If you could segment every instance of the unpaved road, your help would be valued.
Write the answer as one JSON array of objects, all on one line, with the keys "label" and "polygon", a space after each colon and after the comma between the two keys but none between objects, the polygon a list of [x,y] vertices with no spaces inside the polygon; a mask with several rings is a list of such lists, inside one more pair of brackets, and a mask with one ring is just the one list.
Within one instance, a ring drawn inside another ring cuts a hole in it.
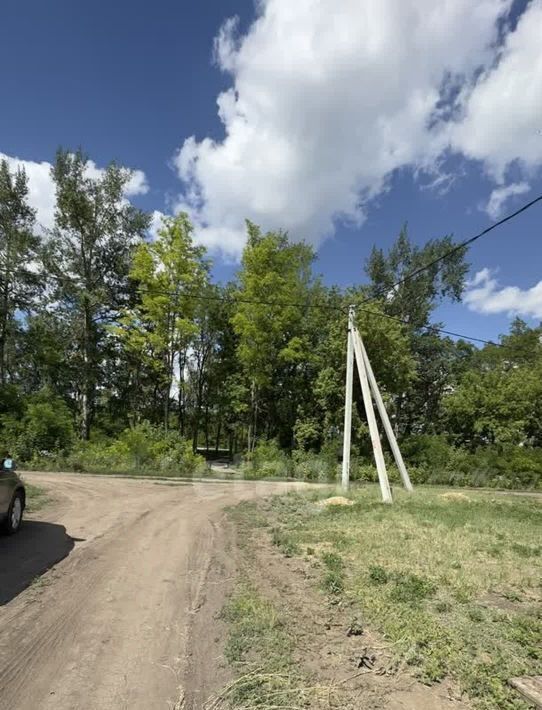
[{"label": "unpaved road", "polygon": [[[146,710],[183,708],[197,710],[182,702],[190,673],[192,619],[202,605],[208,569],[221,542],[222,508],[244,499],[286,490],[290,484],[270,483],[198,483],[183,485],[163,485],[149,481],[57,474],[27,474],[25,480],[47,488],[55,501],[29,519],[16,537],[0,539],[0,708],[15,710]],[[198,619],[198,633],[214,634],[212,617],[202,623]]]}]

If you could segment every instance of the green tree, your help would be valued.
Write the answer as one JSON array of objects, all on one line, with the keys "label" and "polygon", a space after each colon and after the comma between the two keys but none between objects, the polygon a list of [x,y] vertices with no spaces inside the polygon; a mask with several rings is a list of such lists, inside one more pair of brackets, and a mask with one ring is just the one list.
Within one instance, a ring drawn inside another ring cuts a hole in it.
[{"label": "green tree", "polygon": [[[155,241],[140,244],[135,250],[130,275],[137,288],[137,300],[134,306],[125,309],[119,319],[119,324],[115,331],[133,356],[133,364],[138,368],[133,374],[132,384],[136,392],[141,392],[141,364],[151,372],[161,396],[164,426],[168,429],[172,394],[177,390],[180,420],[184,421],[184,375],[190,346],[197,332],[196,317],[198,300],[207,284],[209,265],[205,258],[205,248],[193,244],[193,228],[187,215],[183,213],[174,218],[165,218]],[[136,400],[135,408],[140,409],[141,402]]]},{"label": "green tree", "polygon": [[78,372],[74,395],[77,404],[82,438],[88,439],[95,411],[96,393],[101,374],[101,345],[105,336],[107,324],[116,318],[127,297],[127,278],[133,244],[143,237],[149,224],[149,217],[131,205],[124,197],[131,172],[112,163],[97,177],[90,172],[88,158],[80,151],[73,153],[59,149],[52,172],[56,188],[56,204],[55,225],[47,245],[46,263],[53,286],[52,301],[58,303],[58,311],[70,324],[75,348],[72,364]]},{"label": "green tree", "polygon": [[64,401],[48,388],[44,388],[31,396],[27,402],[23,415],[19,417],[12,413],[5,414],[2,421],[3,427],[3,438],[9,448],[14,450],[15,454],[23,460],[28,461],[36,454],[50,453],[70,449],[74,439],[73,417],[71,412]]},{"label": "green tree", "polygon": [[[463,357],[462,349],[426,330],[431,323],[432,312],[444,300],[460,301],[462,295],[468,266],[465,259],[466,251],[462,248],[437,263],[432,263],[447,253],[456,246],[451,236],[430,240],[421,247],[413,244],[404,225],[398,237],[386,255],[382,249],[374,247],[366,264],[366,271],[372,282],[364,289],[367,296],[379,299],[384,312],[405,322],[411,341],[411,350],[416,362],[416,376],[412,380],[409,388],[397,396],[395,400],[397,433],[430,432],[435,430],[441,417],[441,403],[447,380]],[[419,274],[400,283],[404,279],[419,270]]]},{"label": "green tree", "polygon": [[[303,328],[303,309],[289,303],[300,304],[310,301],[313,279],[311,267],[315,256],[310,246],[300,243],[290,243],[283,232],[270,232],[264,235],[255,224],[247,222],[248,240],[243,253],[241,270],[238,275],[239,289],[236,295],[237,304],[232,321],[238,340],[237,354],[250,388],[250,411],[247,435],[248,450],[253,450],[259,431],[259,415],[267,414],[267,434],[271,434],[273,421],[269,411],[269,403],[276,400],[276,388],[273,397],[265,397],[272,389],[273,382],[278,370],[283,370],[283,366],[294,369],[304,357],[304,341],[300,334]],[[288,398],[288,390],[284,382],[281,394],[284,403]]]},{"label": "green tree", "polygon": [[463,291],[468,265],[465,260],[466,249],[459,249],[450,256],[426,268],[413,278],[406,281],[398,286],[394,285],[417,270],[427,266],[456,246],[451,236],[430,240],[421,247],[414,245],[408,235],[407,226],[404,225],[397,239],[387,254],[381,249],[374,247],[367,261],[365,269],[372,282],[366,289],[369,297],[380,299],[385,298],[385,312],[406,320],[413,329],[418,329],[429,324],[431,313],[444,298],[460,301]]},{"label": "green tree", "polygon": [[39,238],[33,233],[35,214],[28,204],[28,181],[24,169],[20,167],[13,175],[6,160],[2,159],[0,163],[0,387],[7,382],[10,367],[9,356],[13,351],[13,339],[19,329],[15,316],[18,311],[25,313],[31,309],[40,288]]},{"label": "green tree", "polygon": [[500,344],[486,346],[471,358],[470,365],[451,392],[444,399],[445,428],[454,441],[472,448],[489,444],[538,445],[542,443],[542,328],[529,328],[521,319],[516,319],[511,326],[510,333],[502,337]]}]

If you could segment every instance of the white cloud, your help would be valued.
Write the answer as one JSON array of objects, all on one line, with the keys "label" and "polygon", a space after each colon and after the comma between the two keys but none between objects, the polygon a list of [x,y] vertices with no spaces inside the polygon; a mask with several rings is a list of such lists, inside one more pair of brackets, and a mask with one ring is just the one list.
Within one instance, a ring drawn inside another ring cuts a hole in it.
[{"label": "white cloud", "polygon": [[494,189],[491,194],[485,209],[489,216],[496,220],[502,215],[506,202],[513,196],[524,194],[530,190],[529,184],[524,182],[512,183],[506,186]]},{"label": "white cloud", "polygon": [[453,127],[451,138],[453,145],[468,157],[483,161],[490,175],[498,182],[502,183],[508,166],[516,160],[528,174],[542,165],[542,138],[539,132],[542,126],[542,0],[531,0],[530,4],[520,19],[514,32],[509,32],[498,55],[498,61],[487,70],[474,85],[466,99],[463,120]]},{"label": "white cloud", "polygon": [[149,193],[149,187],[146,175],[142,170],[134,170],[126,186],[125,193],[126,197],[132,197]]},{"label": "white cloud", "polygon": [[[51,163],[46,161],[38,162],[26,160],[0,153],[0,159],[6,159],[12,171],[16,170],[19,166],[23,167],[28,177],[29,197],[29,203],[36,211],[37,223],[44,229],[50,229],[54,223],[54,215],[56,202],[54,181],[51,176]],[[134,170],[125,190],[126,198],[148,193],[149,187],[145,173],[140,170]],[[94,161],[89,160],[86,167],[86,175],[91,178],[98,179],[104,174],[105,169],[97,166]]]},{"label": "white cloud", "polygon": [[500,287],[494,272],[486,268],[478,272],[469,284],[463,300],[471,310],[479,313],[488,314],[506,313],[510,315],[516,315],[542,319],[542,280],[529,289],[522,289],[516,286]]},{"label": "white cloud", "polygon": [[52,227],[54,222],[55,200],[55,188],[50,174],[51,168],[51,164],[45,161],[41,162],[28,161],[0,153],[0,160],[3,159],[7,161],[11,171],[15,171],[21,165],[26,172],[28,178],[29,200],[30,205],[36,210],[38,223],[44,228],[48,228]]},{"label": "white cloud", "polygon": [[158,233],[162,226],[162,222],[163,218],[167,216],[162,211],[154,210],[151,215],[151,222],[148,230],[150,235],[153,239],[157,239]]},{"label": "white cloud", "polygon": [[542,0],[531,1],[515,31],[509,31],[499,49],[497,28],[510,9],[513,0],[341,0],[259,0],[257,18],[244,35],[238,35],[235,19],[225,22],[215,42],[215,57],[220,68],[231,76],[231,87],[217,97],[218,113],[226,132],[223,140],[187,138],[174,160],[186,188],[176,207],[188,210],[194,220],[200,241],[231,256],[239,253],[244,243],[244,218],[252,219],[266,228],[282,227],[316,245],[333,233],[337,220],[362,224],[369,200],[386,189],[391,172],[405,166],[427,171],[435,187],[443,190],[452,177],[439,171],[443,156],[454,150],[481,162],[496,181],[502,181],[507,164],[519,159],[524,169],[533,170],[542,163],[542,141],[535,128],[540,128],[542,99]]}]

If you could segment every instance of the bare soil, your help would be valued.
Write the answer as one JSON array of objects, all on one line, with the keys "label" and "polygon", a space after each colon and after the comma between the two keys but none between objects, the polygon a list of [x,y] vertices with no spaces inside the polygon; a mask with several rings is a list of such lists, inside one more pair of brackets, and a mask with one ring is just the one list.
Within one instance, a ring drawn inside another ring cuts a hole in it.
[{"label": "bare soil", "polygon": [[29,517],[16,537],[0,539],[0,707],[15,710],[151,710],[163,708],[197,710],[209,694],[218,689],[230,673],[220,660],[221,632],[217,615],[236,569],[234,559],[227,546],[232,542],[225,530],[223,507],[254,497],[280,492],[293,486],[282,483],[193,483],[169,485],[157,482],[100,477],[35,473],[24,476],[29,482],[45,488],[55,502]]}]

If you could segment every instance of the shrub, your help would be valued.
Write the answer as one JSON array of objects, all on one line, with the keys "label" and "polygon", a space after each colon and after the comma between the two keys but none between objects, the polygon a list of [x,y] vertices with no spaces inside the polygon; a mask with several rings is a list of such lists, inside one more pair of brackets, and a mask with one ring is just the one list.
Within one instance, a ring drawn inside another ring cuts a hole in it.
[{"label": "shrub", "polygon": [[245,457],[245,462],[243,466],[243,472],[246,478],[273,477],[287,477],[292,474],[291,460],[287,454],[281,449],[275,440],[259,441],[253,451]]},{"label": "shrub", "polygon": [[335,456],[331,457],[323,454],[316,454],[307,452],[300,450],[295,450],[292,456],[294,477],[305,480],[326,482],[335,480],[338,470],[337,464]]},{"label": "shrub", "polygon": [[180,475],[192,475],[205,469],[205,463],[203,458],[193,453],[191,444],[174,431],[166,432],[160,427],[153,426],[147,421],[125,430],[115,439],[105,439],[87,442],[79,441],[69,455],[35,459],[31,463],[32,467],[53,468],[65,468],[69,470],[105,473],[113,472],[124,473],[138,472],[161,473]]},{"label": "shrub", "polygon": [[28,400],[22,419],[12,414],[7,414],[2,417],[2,434],[5,448],[9,449],[18,458],[24,461],[29,461],[39,455],[50,457],[53,453],[70,450],[75,439],[72,413],[62,399],[53,395],[48,389],[44,389]]}]

